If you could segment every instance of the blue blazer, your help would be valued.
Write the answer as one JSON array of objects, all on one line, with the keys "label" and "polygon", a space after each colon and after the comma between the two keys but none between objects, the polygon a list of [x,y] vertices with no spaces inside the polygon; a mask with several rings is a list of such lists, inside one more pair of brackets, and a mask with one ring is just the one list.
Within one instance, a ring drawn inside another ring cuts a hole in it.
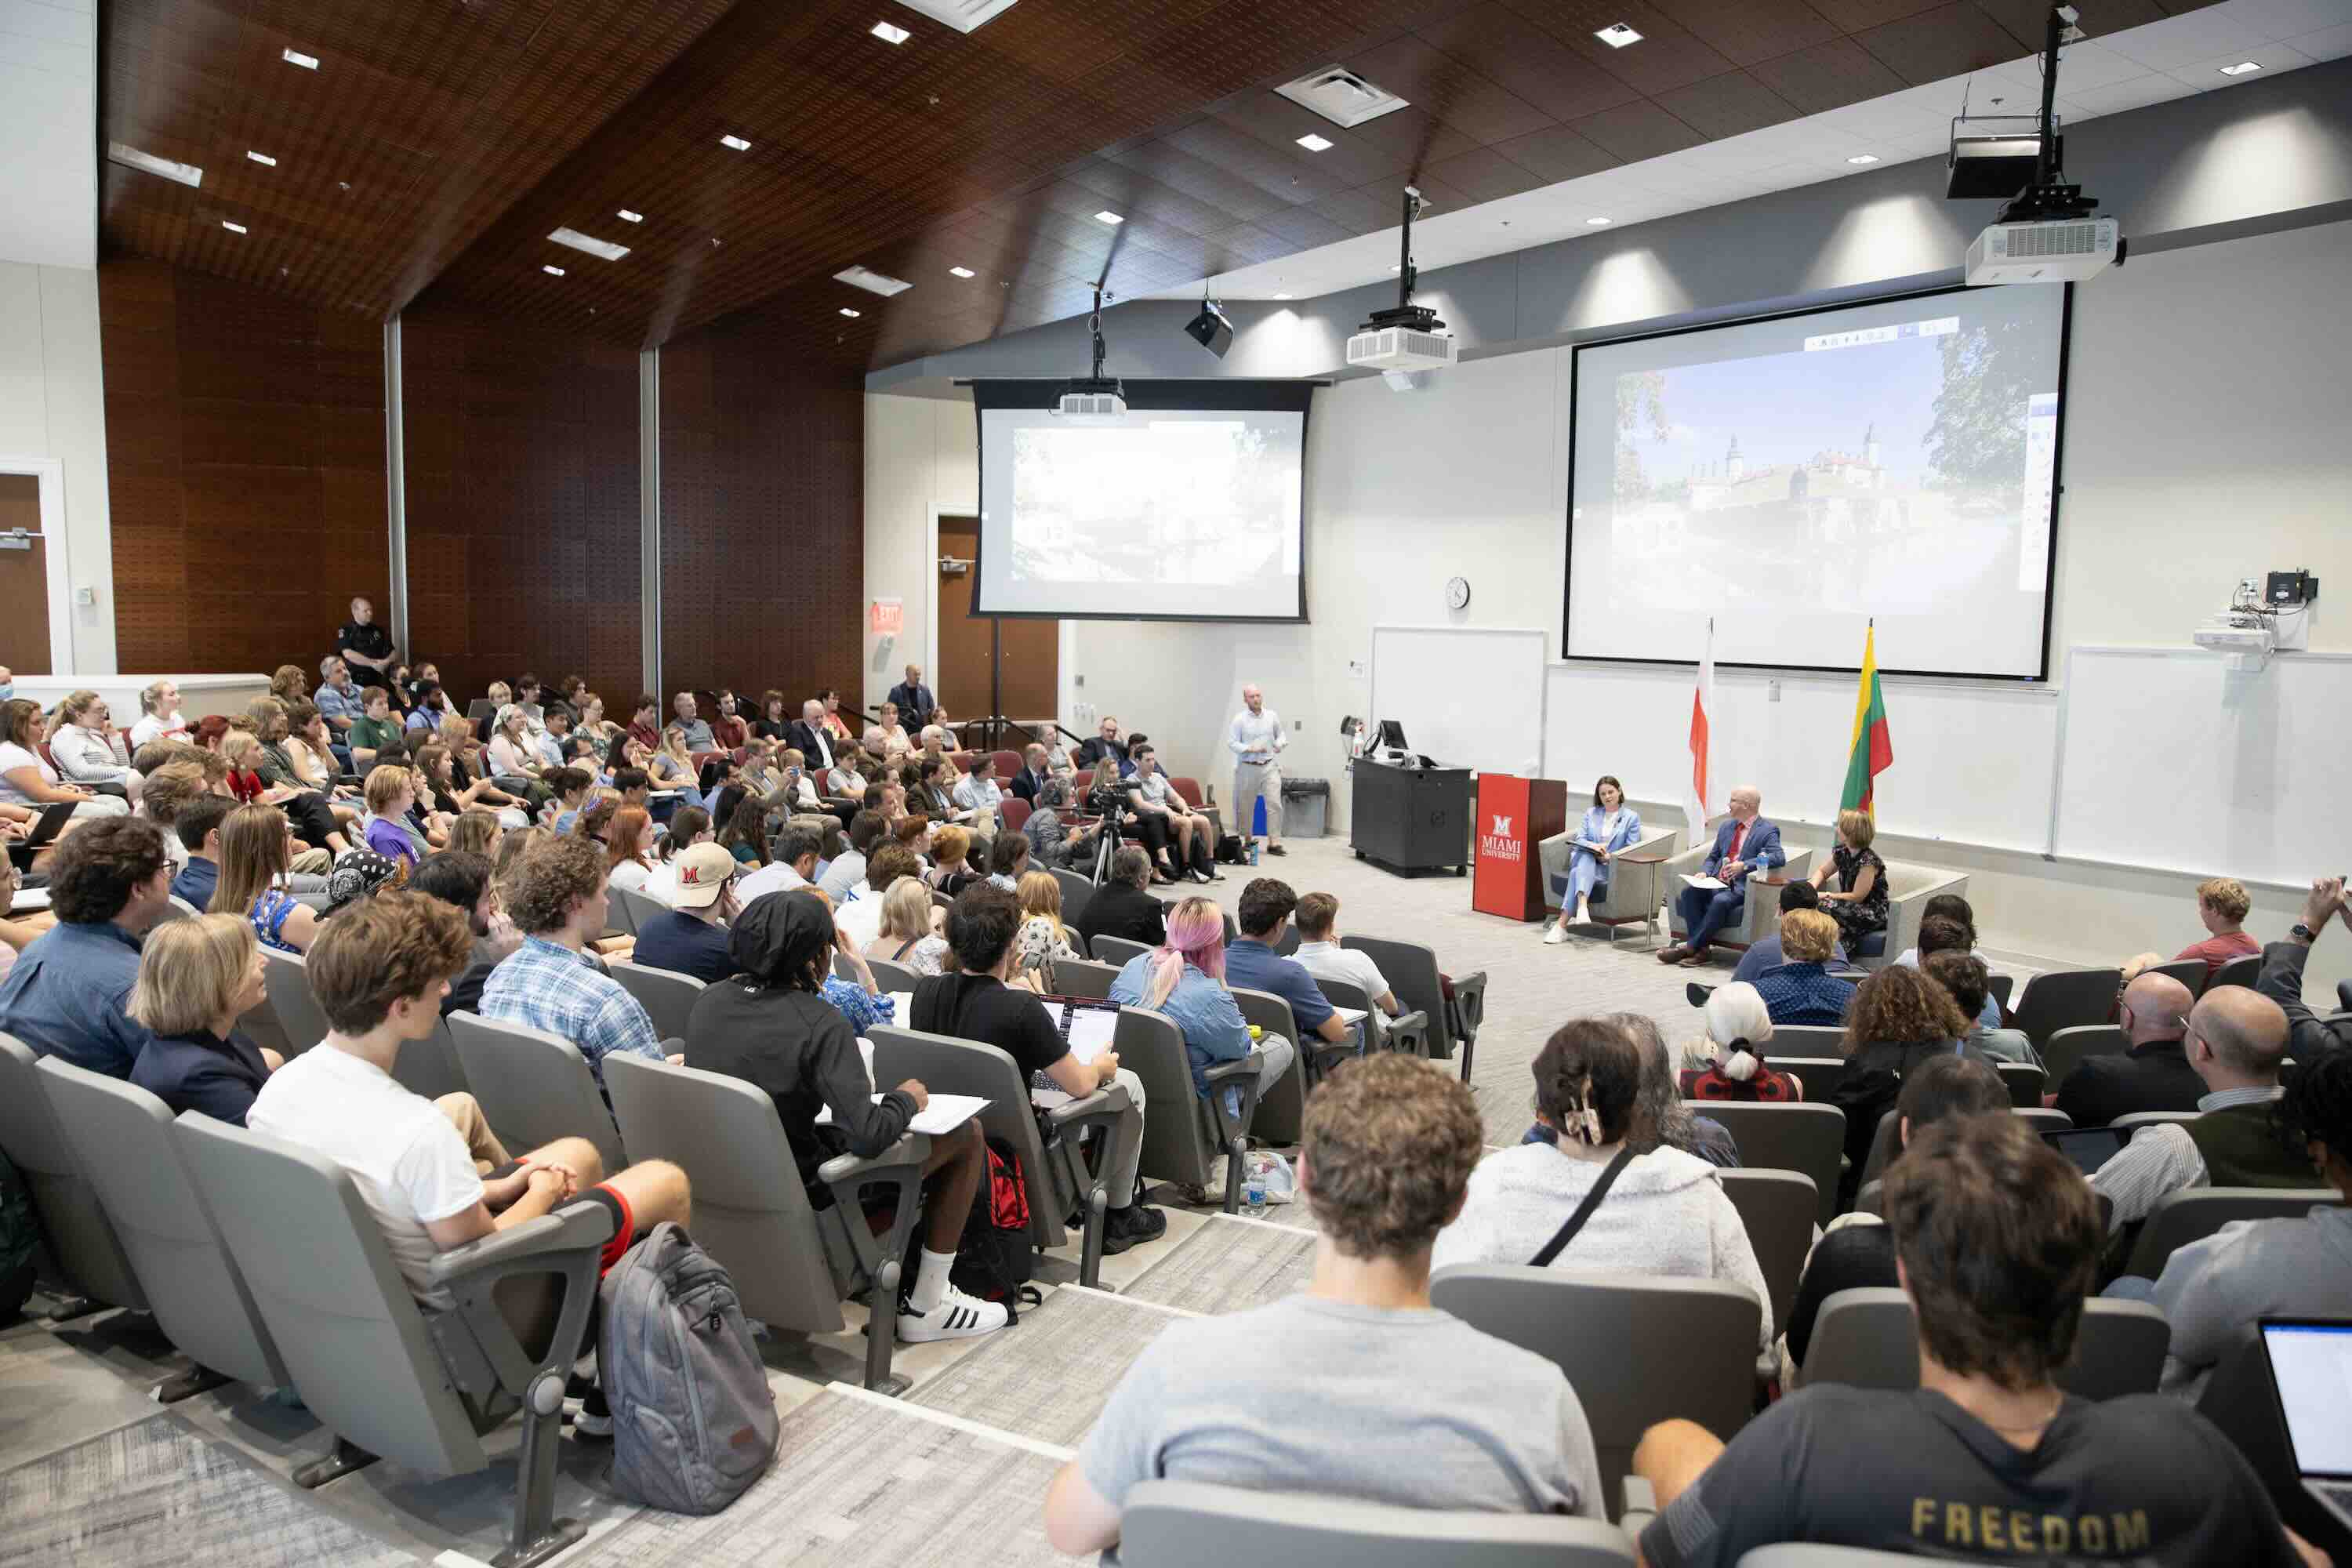
[{"label": "blue blazer", "polygon": [[[1782,847],[1780,830],[1777,826],[1759,816],[1749,823],[1740,858],[1751,868],[1776,868],[1785,865],[1787,858]],[[1729,847],[1739,824],[1727,817],[1718,827],[1712,849],[1704,865],[1704,874],[1716,876],[1720,866],[1728,857]]]},{"label": "blue blazer", "polygon": [[1574,836],[1576,839],[1600,842],[1613,854],[1628,847],[1641,837],[1642,824],[1638,814],[1629,807],[1622,808],[1619,830],[1613,835],[1603,837],[1602,831],[1609,813],[1596,805],[1589,807],[1579,824]]},{"label": "blue blazer", "polygon": [[268,1072],[257,1047],[242,1032],[233,1030],[226,1042],[201,1029],[187,1035],[152,1038],[141,1049],[129,1080],[156,1095],[174,1113],[193,1110],[239,1127],[245,1126],[247,1113]]}]

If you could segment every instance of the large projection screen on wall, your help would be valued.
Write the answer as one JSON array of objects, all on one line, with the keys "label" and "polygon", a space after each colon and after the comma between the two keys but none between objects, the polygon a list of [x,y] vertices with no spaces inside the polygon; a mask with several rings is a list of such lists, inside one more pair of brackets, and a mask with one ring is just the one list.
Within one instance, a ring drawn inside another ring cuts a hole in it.
[{"label": "large projection screen on wall", "polygon": [[1306,618],[1303,503],[1305,439],[1311,385],[1287,382],[1129,381],[1124,391],[1129,412],[1117,418],[1068,419],[1055,412],[1061,382],[998,381],[972,384],[979,425],[981,520],[972,614],[1117,619],[1302,621]]},{"label": "large projection screen on wall", "polygon": [[1595,344],[1576,349],[1563,652],[1569,659],[1696,660],[1713,616],[1717,661],[1732,665],[1839,670],[1859,665],[1867,621],[1875,618],[1877,661],[1890,672],[2044,680],[2064,382],[2068,298],[2063,284],[1950,290]]}]

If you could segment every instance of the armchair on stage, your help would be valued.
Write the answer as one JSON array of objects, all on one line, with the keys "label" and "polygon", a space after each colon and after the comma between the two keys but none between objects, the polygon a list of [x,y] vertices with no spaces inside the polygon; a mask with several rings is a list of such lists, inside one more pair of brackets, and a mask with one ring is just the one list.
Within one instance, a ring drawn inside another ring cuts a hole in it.
[{"label": "armchair on stage", "polygon": [[[1619,925],[1643,922],[1654,941],[1657,937],[1660,908],[1672,889],[1667,873],[1679,831],[1670,828],[1650,830],[1612,857],[1605,881],[1597,887],[1590,906],[1593,923],[1607,927],[1613,944]],[[1547,906],[1559,908],[1569,896],[1571,847],[1580,828],[1580,818],[1566,831],[1539,840],[1538,847]],[[1704,848],[1695,853],[1703,859]]]},{"label": "armchair on stage", "polygon": [[[1778,889],[1785,881],[1807,876],[1814,851],[1809,848],[1789,849],[1786,864],[1770,873],[1775,879],[1768,883],[1751,876],[1739,919],[1717,934],[1716,944],[1741,951],[1777,931],[1780,917]],[[1678,942],[1685,935],[1675,895],[1682,889],[1681,878],[1701,872],[1714,840],[1711,833],[1704,843],[1677,854],[1664,864],[1662,894],[1667,904],[1670,934]]]}]

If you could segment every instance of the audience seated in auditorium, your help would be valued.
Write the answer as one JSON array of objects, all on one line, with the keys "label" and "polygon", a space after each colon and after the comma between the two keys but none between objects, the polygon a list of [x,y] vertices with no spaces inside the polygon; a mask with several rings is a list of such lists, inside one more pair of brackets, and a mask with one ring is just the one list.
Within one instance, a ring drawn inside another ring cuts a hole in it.
[{"label": "audience seated in auditorium", "polygon": [[938,830],[931,841],[932,869],[927,879],[931,888],[952,898],[959,895],[966,887],[983,879],[971,869],[967,862],[972,841],[971,832],[960,826],[951,824]]},{"label": "audience seated in auditorium", "polygon": [[369,849],[398,863],[413,864],[431,850],[425,835],[406,819],[417,802],[415,776],[406,767],[379,764],[367,774],[364,787],[368,816],[363,819],[364,839]]},{"label": "audience seated in auditorium", "polygon": [[989,882],[1005,891],[1017,893],[1020,882],[1033,869],[1029,837],[1019,830],[1000,830],[990,847]]},{"label": "audience seated in auditorium", "polygon": [[361,710],[345,732],[346,742],[355,768],[364,769],[386,742],[403,738],[404,723],[392,712],[389,691],[382,686],[368,687],[361,696]]},{"label": "audience seated in auditorium", "polygon": [[2295,1568],[2302,1561],[2261,1481],[2233,1445],[2195,1415],[2156,1394],[2093,1401],[2063,1393],[2053,1380],[2072,1352],[2100,1242],[2095,1204],[2071,1165],[2014,1116],[1955,1117],[1926,1131],[1889,1171],[1885,1212],[1919,1329],[1919,1387],[1903,1392],[1816,1384],[1779,1400],[1726,1445],[1695,1423],[1677,1419],[1652,1427],[1634,1454],[1634,1469],[1650,1483],[1661,1511],[1640,1535],[1641,1558],[1653,1568],[1730,1567],[1757,1546],[1797,1541],[1935,1556],[2017,1555]]},{"label": "audience seated in auditorium", "polygon": [[659,700],[648,692],[639,696],[633,707],[631,721],[625,731],[626,737],[649,752],[660,749],[662,738]]},{"label": "audience seated in auditorium", "polygon": [[496,966],[483,988],[478,1013],[487,1019],[539,1028],[570,1041],[582,1051],[601,1086],[604,1058],[621,1050],[657,1061],[667,1054],[644,1007],[583,949],[607,929],[608,907],[604,847],[583,836],[560,837],[524,854],[513,873],[505,905],[525,939],[515,952]]},{"label": "audience seated in auditorium", "polygon": [[[1789,1368],[1801,1369],[1822,1304],[1839,1289],[1898,1286],[1895,1247],[1879,1214],[1856,1208],[1834,1218],[1810,1252],[1783,1334]],[[2011,1099],[1996,1070],[1983,1061],[1947,1054],[1928,1058],[1905,1075],[1896,1101],[1896,1160],[1930,1126],[1948,1117],[2009,1114]]]},{"label": "audience seated in auditorium", "polygon": [[291,825],[280,808],[252,803],[236,807],[223,821],[220,832],[220,863],[215,889],[208,909],[248,921],[263,947],[291,954],[304,953],[311,944],[320,925],[320,917],[285,885],[294,850]]},{"label": "audience seated in auditorium", "polygon": [[850,744],[846,740],[836,739],[824,722],[823,703],[810,698],[803,702],[800,716],[789,728],[786,737],[787,745],[803,752],[805,766],[821,779],[831,773]]},{"label": "audience seated in auditorium", "polygon": [[493,862],[482,854],[454,848],[429,855],[414,870],[407,884],[410,889],[436,899],[463,912],[474,942],[467,965],[452,981],[438,1007],[444,1017],[459,1011],[479,1013],[480,994],[494,968],[520,943],[510,921],[502,921],[493,883]]},{"label": "audience seated in auditorium", "polygon": [[[1255,1048],[1263,1053],[1258,1076],[1261,1095],[1287,1073],[1297,1056],[1295,1042],[1270,1033],[1255,1043],[1226,983],[1228,972],[1223,910],[1210,900],[1198,896],[1183,899],[1166,910],[1166,934],[1160,945],[1127,962],[1110,987],[1110,1001],[1160,1011],[1176,1024],[1184,1039],[1196,1095],[1207,1095],[1206,1070],[1217,1063],[1244,1059]],[[1238,1091],[1228,1091],[1227,1104],[1238,1106]]]},{"label": "audience seated in auditorium", "polygon": [[185,850],[185,862],[171,882],[171,892],[201,914],[208,910],[219,879],[222,828],[228,815],[236,808],[235,800],[207,793],[177,805],[176,795],[184,783],[180,768],[168,766],[151,776],[149,803],[151,809],[169,794],[175,803],[170,807],[171,823],[168,830]]},{"label": "audience seated in auditorium", "polygon": [[[769,892],[792,890],[814,885],[823,841],[819,831],[796,819],[787,825],[778,836],[775,852],[767,863],[745,874],[737,890],[745,906]],[[758,811],[758,803],[746,800],[746,805]]]},{"label": "audience seated in auditorium", "polygon": [[2204,994],[2190,1013],[2183,1045],[2186,1060],[2209,1090],[2199,1099],[2195,1121],[2144,1126],[2091,1177],[2095,1190],[2111,1202],[2110,1228],[2117,1231],[2145,1219],[2161,1199],[2176,1192],[2201,1186],[2309,1187],[2319,1184],[2309,1152],[2279,1138],[2274,1104],[2281,1097],[2280,1067],[2289,1041],[2285,1016],[2276,1003],[2244,986],[2226,986]]},{"label": "audience seated in auditorium", "polygon": [[1339,1016],[1302,963],[1276,951],[1298,900],[1291,887],[1278,879],[1260,877],[1245,886],[1237,905],[1238,939],[1226,950],[1223,979],[1226,985],[1273,994],[1286,1002],[1301,1037],[1311,1033],[1334,1045],[1350,1040],[1354,1033]]},{"label": "audience seated in auditorium", "polygon": [[22,950],[0,984],[0,1029],[18,1038],[37,1057],[55,1056],[102,1076],[125,1079],[152,1034],[127,1014],[126,1005],[137,976],[141,940],[169,908],[170,870],[159,830],[144,819],[121,818],[85,825],[65,838],[48,867],[51,909],[58,923]]},{"label": "audience seated in auditorium", "polygon": [[847,835],[847,850],[833,858],[817,882],[837,907],[851,898],[865,881],[868,859],[887,833],[887,826],[880,813],[862,812],[851,821]]},{"label": "audience seated in auditorium", "polygon": [[2231,960],[2261,952],[2261,944],[2242,928],[2252,901],[2243,885],[2232,878],[2213,878],[2201,882],[2196,889],[2198,917],[2208,937],[2179,951],[2168,961],[2157,952],[2143,952],[2126,961],[2122,967],[2124,978],[2128,982],[2148,968],[2166,962],[2201,961],[2206,964],[2208,981]]},{"label": "audience seated in auditorium", "polygon": [[1856,989],[1839,1050],[1850,1062],[1844,1077],[1826,1099],[1843,1110],[1846,1122],[1843,1149],[1848,1163],[1841,1185],[1839,1207],[1849,1206],[1872,1147],[1880,1118],[1895,1104],[1901,1079],[1922,1061],[1939,1055],[1958,1054],[1984,1059],[1964,1041],[1970,1023],[1943,986],[1916,969],[1895,964],[1873,972]]},{"label": "audience seated in auditorium", "polygon": [[150,684],[140,692],[141,717],[131,726],[130,743],[134,752],[156,740],[184,740],[191,726],[181,711],[182,695],[175,683],[165,677]]},{"label": "audience seated in auditorium", "polygon": [[1853,982],[1828,973],[1828,963],[1839,942],[1836,921],[1820,910],[1797,910],[1781,916],[1780,933],[1785,962],[1759,974],[1754,984],[1776,1026],[1835,1026],[1843,1022],[1856,989]]},{"label": "audience seated in auditorium", "polygon": [[736,894],[737,861],[715,844],[698,844],[687,848],[677,857],[670,910],[643,921],[637,928],[631,961],[638,965],[684,973],[711,985],[736,973],[730,947],[730,927],[742,912]]},{"label": "audience seated in auditorium", "polygon": [[1696,966],[1704,962],[1707,948],[1720,931],[1737,922],[1743,913],[1750,874],[1782,867],[1787,860],[1778,826],[1760,817],[1760,792],[1746,785],[1734,788],[1728,795],[1729,816],[1720,824],[1701,868],[1703,875],[1720,880],[1725,886],[1716,889],[1684,888],[1675,898],[1685,932],[1684,941],[1661,950],[1659,962]]},{"label": "audience seated in auditorium", "polygon": [[2172,1331],[2162,1387],[2193,1403],[2212,1369],[2252,1336],[2258,1318],[2303,1316],[2342,1317],[2352,1300],[2352,1053],[2330,1052],[2298,1072],[2277,1106],[2284,1133],[2307,1145],[2313,1162],[2344,1204],[2314,1206],[2305,1217],[2231,1222],[2216,1234],[2175,1250],[2147,1295],[2165,1314]]},{"label": "audience seated in auditorium", "polygon": [[1075,923],[1077,931],[1090,944],[1097,936],[1108,935],[1156,947],[1166,942],[1166,905],[1148,892],[1152,872],[1149,858],[1139,846],[1123,846],[1113,858],[1108,879],[1097,886]]},{"label": "audience seated in auditorium", "polygon": [[878,907],[882,913],[874,936],[861,949],[866,957],[890,962],[924,977],[942,973],[950,946],[939,931],[943,922],[937,906],[918,875],[899,862],[912,863],[911,852],[895,845],[876,857],[876,875],[889,875],[887,890],[878,897],[861,900],[861,907]]},{"label": "audience seated in auditorium", "polygon": [[[873,945],[886,924],[885,898],[894,883],[902,878],[917,879],[918,890],[928,901],[928,890],[919,882],[919,861],[914,853],[893,840],[886,828],[864,858],[860,879],[835,907],[835,925],[859,951],[870,957],[890,955],[886,952],[877,952]],[[867,814],[862,820],[879,820]]]},{"label": "audience seated in auditorium", "polygon": [[1691,1068],[1681,1075],[1682,1092],[1693,1099],[1790,1103],[1803,1100],[1802,1081],[1797,1075],[1766,1068],[1762,1050],[1772,1039],[1774,1026],[1763,998],[1754,985],[1738,980],[1714,989],[1703,1005],[1703,1034],[1684,1053]]},{"label": "audience seated in auditorium", "polygon": [[40,704],[19,697],[0,707],[0,802],[36,808],[57,803],[74,802],[73,816],[78,819],[122,816],[131,810],[127,799],[62,781],[57,768],[41,754],[43,713]]},{"label": "audience seated in auditorium", "polygon": [[1616,1018],[1573,1019],[1553,1034],[1534,1062],[1536,1118],[1554,1136],[1491,1153],[1472,1172],[1463,1209],[1437,1237],[1432,1267],[1471,1262],[1527,1264],[1543,1253],[1604,1176],[1607,1195],[1547,1263],[1556,1268],[1721,1279],[1751,1291],[1762,1310],[1758,1352],[1769,1350],[1773,1333],[1770,1297],[1739,1215],[1708,1162],[1661,1142],[1643,1151],[1637,1141],[1643,1068],[1636,1039]]},{"label": "audience seated in auditorium", "polygon": [[1299,900],[1293,915],[1301,942],[1292,957],[1315,978],[1351,984],[1363,991],[1373,1005],[1368,1023],[1375,1045],[1384,1037],[1385,1019],[1398,1016],[1403,1011],[1391,985],[1369,953],[1342,946],[1337,923],[1340,904],[1330,893],[1310,892]]},{"label": "audience seated in auditorium", "polygon": [[[510,703],[498,710],[488,751],[494,778],[502,781],[511,778],[527,782],[537,780],[551,766],[548,761],[537,749],[530,738],[529,718],[520,707]],[[500,787],[514,789],[502,782]]]},{"label": "audience seated in auditorium", "polygon": [[1945,988],[1963,1015],[1973,1021],[1962,1040],[1977,1052],[1991,1061],[2038,1064],[2039,1058],[2028,1037],[2020,1030],[1986,1025],[1981,1016],[1990,999],[1989,973],[1981,959],[1969,952],[1947,950],[1929,952],[1921,962],[1922,972]]},{"label": "audience seated in auditorium", "polygon": [[69,693],[58,706],[56,721],[48,739],[51,758],[64,779],[100,793],[121,793],[135,806],[140,801],[143,778],[131,767],[128,750],[112,728],[110,710],[105,700],[93,690],[82,689]]},{"label": "audience seated in auditorium", "polygon": [[1014,940],[1016,978],[1042,994],[1058,994],[1055,965],[1061,961],[1076,959],[1082,956],[1072,943],[1062,918],[1061,884],[1048,872],[1032,869],[1019,876],[1015,892],[1023,920]]},{"label": "audience seated in auditorium", "polygon": [[1118,721],[1111,715],[1103,715],[1099,721],[1097,734],[1081,743],[1073,754],[1074,764],[1079,770],[1091,771],[1107,758],[1118,763],[1123,774],[1129,761],[1128,743],[1122,740]]},{"label": "audience seated in auditorium", "polygon": [[1468,1089],[1419,1059],[1385,1054],[1344,1065],[1307,1102],[1297,1186],[1317,1224],[1313,1276],[1306,1290],[1250,1310],[1181,1321],[1165,1330],[1124,1374],[1075,1458],[1057,1473],[1044,1506],[1047,1537],[1060,1552],[1088,1554],[1118,1544],[1122,1510],[1136,1483],[1164,1479],[1444,1510],[1603,1517],[1593,1437],[1577,1397],[1554,1363],[1475,1330],[1429,1304],[1433,1238],[1457,1212],[1480,1151],[1480,1120]]},{"label": "audience seated in auditorium", "polygon": [[127,1000],[126,1012],[152,1033],[130,1071],[130,1081],[155,1095],[174,1115],[190,1110],[237,1126],[246,1126],[247,1110],[269,1073],[283,1061],[275,1052],[260,1048],[236,1026],[241,1016],[262,1005],[266,996],[265,961],[248,923],[222,913],[163,922],[149,932],[142,948],[138,978]]},{"label": "audience seated in auditorium", "polygon": [[1024,765],[1005,785],[1013,795],[1034,805],[1040,790],[1052,776],[1048,764],[1048,752],[1044,745],[1033,742],[1023,749]]},{"label": "audience seated in auditorium", "polygon": [[[1930,909],[1923,914],[1917,944],[1896,961],[1899,966],[1916,968],[1937,953],[1946,952],[1972,953],[1978,939],[1969,914],[1934,912],[1933,906],[1948,897],[1955,903],[1965,903],[1955,896],[1939,896],[1927,901]],[[2000,1001],[1989,993],[1975,1015],[1977,1022],[1987,1028],[1999,1028],[2003,1021]]]},{"label": "audience seated in auditorium", "polygon": [[772,864],[767,844],[767,815],[760,800],[747,795],[737,800],[722,823],[716,840],[740,866],[756,870]]},{"label": "audience seated in auditorium", "polygon": [[2308,1007],[2302,999],[2304,971],[2311,948],[2332,918],[2340,918],[2347,931],[2352,931],[2352,902],[2347,902],[2344,877],[2315,879],[2304,907],[2297,929],[2288,939],[2268,944],[2256,988],[2280,1005],[2290,1021],[2292,1050],[2298,1061],[2312,1061],[2329,1049],[2352,1047],[2352,1018],[2326,1019]]},{"label": "audience seated in auditorium", "polygon": [[876,729],[880,731],[884,756],[893,761],[904,758],[914,751],[914,741],[903,721],[904,716],[896,704],[886,701],[880,706]]},{"label": "audience seated in auditorium", "polygon": [[2193,998],[2187,987],[2168,973],[2142,973],[2125,986],[2118,1002],[2119,1020],[2129,1043],[2126,1052],[2086,1056],[2056,1087],[2054,1104],[2078,1127],[2103,1127],[2120,1116],[2143,1111],[2191,1111],[2207,1089],[2186,1058],[2183,1038]]},{"label": "audience seated in auditorium", "polygon": [[1168,882],[1188,876],[1202,885],[1223,879],[1214,870],[1213,824],[1206,816],[1192,811],[1160,766],[1155,748],[1139,736],[1130,748],[1131,769],[1126,780],[1126,804],[1131,822]]},{"label": "audience seated in auditorium", "polygon": [[730,689],[721,689],[716,695],[717,713],[709,721],[710,733],[716,749],[730,752],[744,747],[749,738],[748,725],[739,714],[736,696]]}]

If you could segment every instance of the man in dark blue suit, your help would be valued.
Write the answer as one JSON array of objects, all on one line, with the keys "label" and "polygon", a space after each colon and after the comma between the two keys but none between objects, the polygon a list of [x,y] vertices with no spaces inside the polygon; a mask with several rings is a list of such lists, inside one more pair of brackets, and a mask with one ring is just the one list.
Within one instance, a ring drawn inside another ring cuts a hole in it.
[{"label": "man in dark blue suit", "polygon": [[900,721],[910,739],[919,739],[922,729],[930,722],[930,715],[938,705],[934,692],[922,682],[920,666],[910,663],[904,667],[904,679],[887,693],[887,700],[898,706]]},{"label": "man in dark blue suit", "polygon": [[1729,794],[1729,816],[1718,827],[1712,848],[1701,869],[1727,885],[1717,890],[1685,888],[1676,894],[1676,906],[1686,933],[1685,942],[1662,950],[1659,962],[1694,966],[1702,962],[1707,946],[1721,929],[1738,921],[1744,908],[1748,878],[1751,871],[1779,868],[1787,862],[1778,826],[1759,817],[1760,794],[1751,786],[1739,786]]}]

